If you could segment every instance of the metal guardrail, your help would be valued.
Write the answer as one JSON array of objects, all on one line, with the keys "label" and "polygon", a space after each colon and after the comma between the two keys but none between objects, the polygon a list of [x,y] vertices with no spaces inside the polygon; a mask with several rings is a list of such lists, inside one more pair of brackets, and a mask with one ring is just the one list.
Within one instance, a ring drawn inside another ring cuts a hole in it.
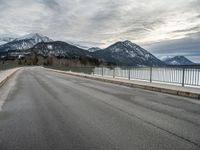
[{"label": "metal guardrail", "polygon": [[113,68],[101,67],[95,67],[94,71],[94,75],[98,75],[108,77],[118,78],[122,78],[130,80],[142,80],[150,82],[162,82],[172,84],[176,84],[184,86],[200,86],[200,67],[117,67]]},{"label": "metal guardrail", "polygon": [[191,86],[200,87],[200,66],[177,66],[157,67],[87,67],[79,66],[81,67],[65,66],[53,66],[52,69],[56,69],[75,72],[88,74],[106,77],[119,78],[125,79],[128,80],[142,80],[148,82],[160,82],[164,83],[173,84],[184,86]]}]

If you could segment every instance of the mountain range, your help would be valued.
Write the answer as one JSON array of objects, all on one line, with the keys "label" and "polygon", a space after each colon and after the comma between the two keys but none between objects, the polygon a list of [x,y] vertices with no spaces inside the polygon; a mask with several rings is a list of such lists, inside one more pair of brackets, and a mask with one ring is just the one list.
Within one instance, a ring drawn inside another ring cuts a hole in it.
[{"label": "mountain range", "polygon": [[163,63],[164,62],[169,65],[194,65],[195,63],[191,61],[187,58],[184,56],[175,56],[173,57],[168,57],[163,59]]},{"label": "mountain range", "polygon": [[81,46],[70,42],[54,41],[48,37],[37,33],[33,33],[22,37],[14,39],[9,39],[5,44],[1,45],[0,46],[0,55],[10,51],[17,51],[34,53],[43,57],[52,56],[66,58],[76,58],[83,57],[92,58],[100,60],[104,62],[108,62],[112,64],[120,65],[139,66],[161,66],[165,65],[165,63],[157,58],[146,50],[141,47],[140,46],[129,41],[123,41],[117,42],[108,47],[104,49],[102,49],[95,47],[87,49],[86,47],[84,48]]}]

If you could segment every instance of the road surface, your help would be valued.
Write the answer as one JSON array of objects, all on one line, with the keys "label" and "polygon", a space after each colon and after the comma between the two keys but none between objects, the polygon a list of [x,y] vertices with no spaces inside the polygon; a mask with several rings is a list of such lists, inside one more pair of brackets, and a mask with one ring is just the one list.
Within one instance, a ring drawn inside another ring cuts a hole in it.
[{"label": "road surface", "polygon": [[0,150],[194,150],[200,150],[200,103],[191,99],[153,92],[140,89],[126,87],[98,81],[71,76],[48,71],[39,67],[25,68],[19,72],[0,90],[0,94],[4,93],[4,97],[1,97],[1,101],[6,100],[0,112]]}]

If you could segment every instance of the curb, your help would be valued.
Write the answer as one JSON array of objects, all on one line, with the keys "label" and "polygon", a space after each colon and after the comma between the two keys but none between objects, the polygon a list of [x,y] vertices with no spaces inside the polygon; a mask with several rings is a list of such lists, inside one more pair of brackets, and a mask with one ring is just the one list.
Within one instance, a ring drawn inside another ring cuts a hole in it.
[{"label": "curb", "polygon": [[6,77],[4,77],[6,78],[1,81],[0,82],[0,88],[12,77],[15,73],[21,69],[22,68],[19,68],[17,69]]},{"label": "curb", "polygon": [[111,83],[125,86],[134,88],[138,88],[147,90],[152,91],[163,93],[174,95],[185,97],[192,98],[198,100],[200,100],[200,93],[194,93],[185,91],[181,91],[170,89],[163,88],[159,87],[157,87],[146,85],[142,85],[134,83],[129,83],[117,80],[116,81],[112,80],[99,77],[92,76],[81,74],[76,74],[64,71],[57,70],[53,69],[45,68],[44,69],[55,72],[69,75],[80,77],[84,78],[91,79],[95,80],[100,81]]}]

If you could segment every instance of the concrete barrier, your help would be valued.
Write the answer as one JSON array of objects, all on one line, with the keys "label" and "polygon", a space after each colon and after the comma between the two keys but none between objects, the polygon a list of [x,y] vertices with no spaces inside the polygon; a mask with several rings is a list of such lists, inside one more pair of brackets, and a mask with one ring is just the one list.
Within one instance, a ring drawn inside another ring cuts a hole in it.
[{"label": "concrete barrier", "polygon": [[[0,78],[0,88],[12,77],[15,73],[21,69],[22,68],[17,68],[13,69],[10,69],[11,72],[6,74],[5,75],[1,80]],[[7,71],[9,70],[4,70]]]}]

